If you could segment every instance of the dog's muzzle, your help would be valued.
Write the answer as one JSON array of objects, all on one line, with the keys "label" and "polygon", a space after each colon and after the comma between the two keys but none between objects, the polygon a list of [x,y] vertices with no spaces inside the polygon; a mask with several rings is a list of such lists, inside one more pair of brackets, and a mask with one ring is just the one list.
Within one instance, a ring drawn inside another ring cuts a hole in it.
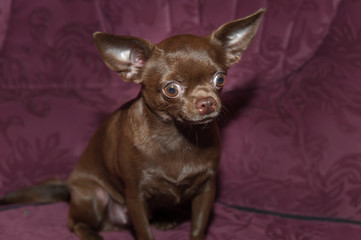
[{"label": "dog's muzzle", "polygon": [[196,104],[196,108],[201,115],[208,115],[214,112],[215,112],[216,108],[217,108],[217,104],[216,100],[212,97],[208,97],[206,98],[202,98],[198,100],[197,100]]}]

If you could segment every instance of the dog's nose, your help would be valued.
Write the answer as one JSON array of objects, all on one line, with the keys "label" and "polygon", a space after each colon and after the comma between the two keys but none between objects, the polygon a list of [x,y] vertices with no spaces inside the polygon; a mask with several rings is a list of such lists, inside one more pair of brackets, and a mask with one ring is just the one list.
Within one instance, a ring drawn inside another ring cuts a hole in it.
[{"label": "dog's nose", "polygon": [[200,114],[204,115],[209,114],[215,111],[216,109],[217,103],[215,99],[211,97],[206,97],[208,98],[203,98],[198,100],[196,103],[196,107],[198,110]]}]

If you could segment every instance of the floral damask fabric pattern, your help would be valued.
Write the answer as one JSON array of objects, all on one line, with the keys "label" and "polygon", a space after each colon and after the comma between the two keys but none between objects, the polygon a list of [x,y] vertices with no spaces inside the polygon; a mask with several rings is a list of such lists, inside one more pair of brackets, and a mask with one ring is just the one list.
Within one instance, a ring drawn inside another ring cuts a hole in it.
[{"label": "floral damask fabric pattern", "polygon": [[[92,34],[97,31],[142,37],[156,43],[171,35],[187,33],[206,35],[225,22],[244,17],[262,7],[267,9],[259,31],[251,46],[245,53],[240,64],[233,66],[227,74],[227,83],[223,92],[224,112],[220,121],[223,137],[223,153],[219,172],[217,200],[207,239],[305,239],[319,240],[358,239],[361,234],[361,86],[361,0],[232,0],[228,1],[214,0],[158,1],[96,0],[56,0],[52,1],[2,0],[0,4],[0,195],[54,176],[65,179],[71,171],[89,139],[102,120],[119,106],[137,95],[140,86],[124,82],[101,61],[92,39]],[[66,203],[44,206],[32,206],[0,211],[0,239],[76,239],[66,228]],[[154,231],[157,239],[187,239],[190,225],[188,221],[171,231],[163,232]],[[118,233],[104,233],[105,239],[133,239],[128,230]],[[265,212],[235,210],[231,205]],[[312,221],[292,219],[298,216],[311,217]]]}]

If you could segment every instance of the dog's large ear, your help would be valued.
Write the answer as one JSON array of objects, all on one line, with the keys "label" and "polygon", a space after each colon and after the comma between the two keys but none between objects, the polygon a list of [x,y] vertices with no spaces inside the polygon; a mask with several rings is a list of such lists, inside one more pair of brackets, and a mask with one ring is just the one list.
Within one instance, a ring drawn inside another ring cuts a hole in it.
[{"label": "dog's large ear", "polygon": [[221,43],[225,51],[226,55],[226,62],[228,67],[233,64],[239,61],[242,55],[243,51],[245,51],[253,39],[257,31],[261,19],[265,9],[260,9],[255,13],[245,18],[233,21],[225,24],[220,27],[211,34],[211,39],[217,41]]},{"label": "dog's large ear", "polygon": [[153,48],[153,44],[143,39],[135,37],[125,36],[119,36],[100,32],[96,32],[93,36],[97,47],[103,60],[106,64],[109,67],[118,73],[125,81],[132,81],[137,83],[141,83],[140,74],[142,69],[145,65],[150,55]]}]

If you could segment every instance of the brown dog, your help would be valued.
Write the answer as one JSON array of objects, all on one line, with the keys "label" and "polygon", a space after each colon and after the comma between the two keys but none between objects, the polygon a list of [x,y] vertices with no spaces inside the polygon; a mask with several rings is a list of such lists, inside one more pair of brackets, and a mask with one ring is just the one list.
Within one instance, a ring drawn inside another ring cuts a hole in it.
[{"label": "brown dog", "polygon": [[264,10],[262,9],[251,16],[225,24],[208,36],[180,35],[169,38],[156,45],[137,37],[118,36],[97,32],[94,36],[97,47],[105,63],[125,80],[140,83],[142,87],[138,97],[115,111],[100,127],[92,138],[67,182],[51,181],[7,195],[0,200],[2,205],[13,203],[70,201],[68,227],[84,240],[102,239],[97,231],[118,229],[131,224],[134,228],[137,239],[147,240],[154,239],[149,226],[149,220],[155,220],[157,216],[163,216],[156,225],[165,230],[175,225],[173,208],[189,204],[192,224],[190,239],[197,240],[205,239],[205,232],[215,196],[215,178],[221,151],[221,141],[218,127],[214,120],[219,116],[221,109],[219,94],[224,84],[227,70],[231,65],[239,61],[243,52],[248,46],[255,35]]}]

